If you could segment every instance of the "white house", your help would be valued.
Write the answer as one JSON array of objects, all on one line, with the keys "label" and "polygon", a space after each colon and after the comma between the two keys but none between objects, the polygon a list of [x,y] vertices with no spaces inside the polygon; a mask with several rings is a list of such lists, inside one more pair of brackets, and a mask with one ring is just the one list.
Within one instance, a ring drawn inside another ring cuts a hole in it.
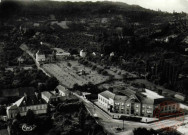
[{"label": "white house", "polygon": [[44,54],[39,51],[36,53],[36,61],[39,62],[44,62],[46,59],[45,54]]},{"label": "white house", "polygon": [[58,101],[58,96],[57,96],[52,93],[47,91],[45,91],[41,92],[41,94],[42,100],[43,98],[46,102],[46,103]]},{"label": "white house", "polygon": [[180,93],[176,93],[174,96],[175,98],[181,100],[181,101],[185,101],[185,97],[186,98],[183,94]]},{"label": "white house", "polygon": [[113,107],[114,104],[114,100],[115,94],[109,91],[105,91],[103,92],[98,94],[98,102],[104,106],[105,108],[109,108],[112,104]]},{"label": "white house", "polygon": [[62,85],[58,85],[56,88],[58,91],[60,96],[69,96],[70,95],[70,91],[63,86]]},{"label": "white house", "polygon": [[115,55],[114,52],[111,52],[110,55],[110,57],[113,57]]},{"label": "white house", "polygon": [[86,57],[87,53],[86,51],[82,50],[80,52],[80,56],[82,57]]}]

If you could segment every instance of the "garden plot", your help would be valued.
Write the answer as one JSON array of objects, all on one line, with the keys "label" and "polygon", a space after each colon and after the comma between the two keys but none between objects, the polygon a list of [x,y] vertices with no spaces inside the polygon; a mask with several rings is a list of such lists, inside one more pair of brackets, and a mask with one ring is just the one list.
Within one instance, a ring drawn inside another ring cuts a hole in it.
[{"label": "garden plot", "polygon": [[[61,84],[69,88],[72,88],[74,84],[82,85],[86,84],[90,82],[94,84],[98,84],[107,81],[109,77],[108,76],[104,76],[100,74],[99,75],[96,71],[90,70],[92,69],[79,64],[77,61],[65,61],[63,62],[62,62],[54,64],[44,64],[42,67],[43,69],[51,75],[55,77],[59,80]],[[81,71],[84,71],[85,74],[80,74]],[[68,63],[70,63],[70,66],[68,66]]]}]

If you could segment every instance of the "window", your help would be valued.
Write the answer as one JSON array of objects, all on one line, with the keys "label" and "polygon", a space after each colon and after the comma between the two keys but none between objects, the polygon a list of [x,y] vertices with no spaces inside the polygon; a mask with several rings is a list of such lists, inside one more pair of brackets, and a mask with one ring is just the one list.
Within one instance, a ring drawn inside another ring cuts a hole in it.
[{"label": "window", "polygon": [[169,110],[171,110],[171,106],[169,106]]},{"label": "window", "polygon": [[137,108],[140,106],[137,104],[136,107]]},{"label": "window", "polygon": [[120,104],[123,106],[124,104],[125,103]]},{"label": "window", "polygon": [[173,105],[173,109],[175,109],[175,105]]},{"label": "window", "polygon": [[167,106],[165,106],[165,110],[167,110]]},{"label": "window", "polygon": [[147,113],[152,113],[151,110],[147,110]]},{"label": "window", "polygon": [[145,108],[145,105],[142,105],[142,108]]},{"label": "window", "polygon": [[138,109],[136,109],[136,112],[138,112]]},{"label": "window", "polygon": [[143,114],[145,111],[146,110],[142,110]]},{"label": "window", "polygon": [[127,107],[131,106],[129,105],[131,104],[127,104]]}]

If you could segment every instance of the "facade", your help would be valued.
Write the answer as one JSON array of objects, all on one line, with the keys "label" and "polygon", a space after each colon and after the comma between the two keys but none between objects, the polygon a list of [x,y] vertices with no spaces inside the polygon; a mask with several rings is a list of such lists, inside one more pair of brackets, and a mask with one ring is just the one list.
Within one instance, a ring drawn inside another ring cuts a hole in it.
[{"label": "facade", "polygon": [[[164,114],[171,115],[178,111],[180,108],[179,103],[174,102],[172,99],[163,97],[151,91],[146,89],[146,92],[142,93],[143,92],[136,92],[129,90],[126,91],[121,93],[115,94],[109,91],[105,91],[101,93],[98,94],[98,102],[106,109],[110,112],[125,115],[132,116],[136,116],[155,117],[159,117],[160,114]],[[147,95],[147,96],[145,95],[146,93]]]},{"label": "facade", "polygon": [[56,102],[58,101],[58,96],[57,96],[50,92],[46,91],[42,92],[41,93],[42,100],[43,99],[47,102],[45,103]]},{"label": "facade", "polygon": [[19,112],[21,116],[25,116],[27,112],[29,109],[33,111],[35,115],[36,114],[46,114],[47,112],[47,105],[43,99],[36,93],[34,94],[36,95],[28,96],[26,95],[21,98],[10,106],[8,107],[7,108],[6,113],[7,111],[7,116],[9,119],[14,118]]},{"label": "facade", "polygon": [[114,100],[115,94],[109,91],[105,91],[103,92],[98,94],[98,102],[101,104],[110,111],[112,111],[112,109],[114,105]]},{"label": "facade", "polygon": [[60,96],[69,96],[70,95],[70,91],[63,86],[62,85],[58,85],[56,88],[57,91]]},{"label": "facade", "polygon": [[18,63],[22,64],[25,60],[24,58],[20,56],[20,57],[17,58]]},{"label": "facade", "polygon": [[44,54],[39,51],[36,53],[36,61],[39,62],[45,62],[46,59],[45,54]]}]

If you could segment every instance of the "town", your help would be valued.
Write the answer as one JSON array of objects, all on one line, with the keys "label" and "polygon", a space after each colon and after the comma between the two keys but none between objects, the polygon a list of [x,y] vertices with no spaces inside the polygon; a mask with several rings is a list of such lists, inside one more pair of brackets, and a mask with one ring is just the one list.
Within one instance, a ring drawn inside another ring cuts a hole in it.
[{"label": "town", "polygon": [[[62,5],[55,2],[45,2],[38,1],[29,3],[11,2],[2,2],[0,8],[1,14],[0,33],[0,129],[0,135],[93,135],[97,134],[106,135],[152,135],[184,135],[188,134],[187,126],[188,122],[188,111],[187,88],[188,72],[187,59],[188,37],[187,33],[188,27],[188,14],[184,13],[167,13],[160,11],[154,11],[119,3],[104,2],[92,3],[88,2],[84,3],[70,3],[62,2]],[[89,11],[92,15],[83,11],[88,10],[88,6],[92,8]],[[45,9],[51,5],[52,9]],[[6,16],[1,13],[8,12]],[[30,8],[35,6],[36,10]],[[20,13],[17,15],[12,12]]]}]

